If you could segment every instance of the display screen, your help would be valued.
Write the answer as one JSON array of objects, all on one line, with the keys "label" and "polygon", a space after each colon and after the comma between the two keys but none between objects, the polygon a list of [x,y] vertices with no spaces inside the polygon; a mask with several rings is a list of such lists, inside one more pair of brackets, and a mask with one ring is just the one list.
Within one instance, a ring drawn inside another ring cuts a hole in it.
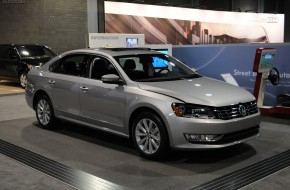
[{"label": "display screen", "polygon": [[275,63],[276,52],[269,52],[265,51],[267,52],[262,52],[261,58],[260,61],[260,66],[259,70],[261,71],[262,70],[269,70],[273,68]]},{"label": "display screen", "polygon": [[167,68],[168,66],[168,61],[164,59],[157,57],[153,57],[153,63],[152,63],[154,68]]},{"label": "display screen", "polygon": [[126,38],[126,47],[133,47],[137,45],[138,45],[138,38]]},{"label": "display screen", "polygon": [[[164,68],[168,66],[168,62],[166,60],[158,58],[159,57],[153,57],[153,63],[152,63],[154,68]],[[153,50],[164,54],[168,54],[168,49],[154,49],[153,47]]]}]

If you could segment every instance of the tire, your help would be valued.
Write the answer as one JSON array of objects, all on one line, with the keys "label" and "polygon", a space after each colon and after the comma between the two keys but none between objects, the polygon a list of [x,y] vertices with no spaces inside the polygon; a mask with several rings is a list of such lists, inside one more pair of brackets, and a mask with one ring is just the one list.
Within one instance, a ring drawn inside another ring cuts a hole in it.
[{"label": "tire", "polygon": [[21,73],[20,71],[19,78],[20,86],[23,88],[25,88],[27,83],[27,72],[23,71]]},{"label": "tire", "polygon": [[150,159],[157,160],[165,158],[169,152],[170,148],[169,149],[169,144],[168,135],[165,127],[163,123],[157,115],[153,113],[149,112],[145,112],[140,114],[134,119],[132,130],[132,136],[133,142],[135,146],[143,158],[144,157]]},{"label": "tire", "polygon": [[49,98],[45,95],[41,95],[41,96],[37,98],[36,105],[35,109],[36,115],[38,122],[42,128],[49,129],[55,129],[57,120],[54,115],[53,107]]}]

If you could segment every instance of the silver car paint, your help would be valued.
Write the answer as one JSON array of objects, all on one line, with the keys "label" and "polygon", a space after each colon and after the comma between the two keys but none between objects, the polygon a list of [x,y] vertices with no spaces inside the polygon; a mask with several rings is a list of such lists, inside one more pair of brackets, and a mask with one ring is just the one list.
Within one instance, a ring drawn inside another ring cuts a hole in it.
[{"label": "silver car paint", "polygon": [[110,129],[124,133],[124,115],[126,96],[126,86],[117,85],[113,84],[103,84],[100,80],[88,79],[83,78],[81,82],[80,86],[86,87],[88,90],[80,90],[80,102],[79,100],[80,108],[80,118],[83,122],[90,123],[95,124],[93,125],[103,126]]},{"label": "silver car paint", "polygon": [[[247,91],[241,88],[231,85],[227,84],[227,83],[215,80],[204,77],[200,78],[186,80],[166,81],[162,82],[144,83],[140,83],[139,86],[142,89],[159,93],[169,95],[173,97],[177,97],[182,100],[188,103],[193,103],[203,105],[214,106],[218,107],[219,106],[223,106],[245,102],[255,100],[253,96]],[[233,96],[234,94],[239,96]],[[225,94],[230,93],[231,94]]]},{"label": "silver car paint", "polygon": [[[260,121],[260,113],[242,118],[230,120],[205,119],[198,119],[177,117],[172,110],[171,103],[186,102],[197,104],[213,106],[221,106],[235,104],[242,102],[248,102],[254,100],[253,96],[245,90],[225,83],[204,77],[196,79],[165,82],[153,82],[139,83],[130,80],[120,66],[110,55],[100,52],[97,54],[108,58],[118,70],[125,82],[124,85],[105,84],[98,80],[89,79],[52,73],[48,69],[49,65],[65,55],[76,53],[81,53],[96,54],[95,50],[78,50],[63,54],[51,60],[41,68],[30,70],[28,80],[29,84],[26,93],[26,99],[29,106],[33,107],[33,99],[36,92],[40,90],[46,92],[51,99],[56,117],[64,119],[121,135],[129,137],[130,133],[129,128],[129,120],[131,115],[136,109],[144,107],[150,108],[157,112],[164,122],[168,132],[171,147],[176,149],[180,148],[184,149],[199,148],[212,148],[223,147],[239,143],[245,140],[219,145],[211,145],[193,144],[186,141],[183,133],[202,134],[225,134],[245,129],[259,125]],[[87,87],[87,91],[82,91],[80,87]],[[50,85],[49,81],[56,81]]]},{"label": "silver car paint", "polygon": [[51,94],[54,104],[56,110],[58,111],[57,114],[62,115],[66,117],[76,117],[79,115],[80,107],[78,99],[79,101],[79,93],[80,85],[78,81],[80,77],[68,76],[64,77],[60,74],[52,73],[48,73],[50,74],[46,76],[48,85],[51,80],[54,84],[49,85],[47,86],[48,90]]}]

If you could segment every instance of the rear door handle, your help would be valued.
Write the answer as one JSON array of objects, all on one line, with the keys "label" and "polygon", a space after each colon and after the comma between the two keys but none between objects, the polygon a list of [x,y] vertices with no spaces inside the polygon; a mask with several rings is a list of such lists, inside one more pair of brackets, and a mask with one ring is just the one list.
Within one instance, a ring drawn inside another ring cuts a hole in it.
[{"label": "rear door handle", "polygon": [[85,92],[89,89],[88,88],[83,86],[81,86],[80,89]]},{"label": "rear door handle", "polygon": [[52,80],[48,80],[48,83],[51,84],[55,84],[55,81]]}]

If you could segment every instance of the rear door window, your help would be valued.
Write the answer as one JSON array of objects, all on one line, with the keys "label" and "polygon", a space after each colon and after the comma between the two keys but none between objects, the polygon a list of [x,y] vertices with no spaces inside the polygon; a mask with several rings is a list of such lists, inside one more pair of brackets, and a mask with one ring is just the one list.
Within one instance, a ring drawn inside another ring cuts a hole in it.
[{"label": "rear door window", "polygon": [[70,55],[63,58],[55,65],[53,66],[55,67],[50,70],[53,72],[61,74],[76,76],[84,76],[85,74],[86,69],[85,66],[86,66],[85,61],[86,55],[82,54],[77,54],[75,55]]}]

